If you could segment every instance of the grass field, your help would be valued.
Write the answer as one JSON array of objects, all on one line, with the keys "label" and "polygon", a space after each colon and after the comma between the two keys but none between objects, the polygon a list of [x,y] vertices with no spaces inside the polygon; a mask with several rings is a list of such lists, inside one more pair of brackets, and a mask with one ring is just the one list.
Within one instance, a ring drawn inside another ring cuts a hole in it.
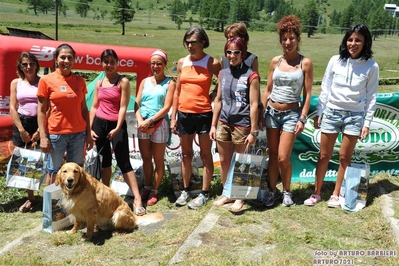
[{"label": "grass field", "polygon": [[[356,213],[345,212],[339,209],[328,209],[326,203],[333,189],[333,183],[326,181],[322,195],[324,201],[312,208],[302,205],[303,201],[313,192],[313,184],[293,183],[292,188],[296,205],[289,208],[280,205],[268,210],[255,201],[248,201],[242,214],[234,215],[225,207],[217,208],[211,206],[221,191],[220,177],[215,177],[212,183],[211,201],[203,208],[196,211],[174,207],[175,198],[169,177],[165,177],[160,189],[161,198],[158,204],[147,208],[148,213],[163,213],[168,220],[150,230],[146,226],[131,234],[113,236],[107,233],[99,233],[92,242],[80,242],[80,234],[68,235],[63,231],[52,234],[40,232],[22,239],[20,245],[0,255],[0,265],[150,265],[167,265],[193,231],[208,213],[219,218],[210,232],[200,234],[199,247],[188,250],[179,265],[313,265],[313,259],[331,258],[330,252],[353,250],[357,251],[388,250],[396,252],[396,256],[338,256],[354,265],[399,265],[397,256],[399,248],[382,209],[388,205],[385,199],[389,197],[394,219],[399,219],[399,177],[379,174],[371,179],[366,208]],[[182,44],[182,36],[189,23],[183,23],[183,30],[178,30],[166,14],[158,13],[149,16],[145,11],[138,11],[133,22],[127,25],[125,37],[121,35],[121,28],[106,20],[83,19],[70,10],[67,18],[59,17],[59,39],[63,41],[146,47],[158,47],[167,51],[172,62],[187,54]],[[4,250],[10,242],[40,226],[42,215],[42,190],[36,193],[38,204],[31,212],[23,214],[18,212],[18,208],[24,201],[26,192],[5,187],[5,172],[0,172],[0,228],[1,239],[0,250]],[[25,2],[5,1],[0,4],[0,32],[8,32],[6,26],[40,31],[54,37],[54,14],[35,16],[17,13],[18,9],[26,10]],[[329,58],[337,52],[342,35],[318,34],[309,38],[303,36],[300,52],[314,60],[315,81],[320,81]],[[375,59],[381,67],[380,78],[398,78],[398,36],[380,37],[374,43]],[[258,55],[262,80],[266,80],[269,60],[281,52],[276,33],[250,31],[250,51]],[[211,45],[206,52],[220,59],[225,40],[222,33],[208,30]],[[397,86],[381,86],[380,92],[397,91]],[[315,95],[319,90],[319,86],[315,86]],[[150,36],[143,37],[144,32]]]}]

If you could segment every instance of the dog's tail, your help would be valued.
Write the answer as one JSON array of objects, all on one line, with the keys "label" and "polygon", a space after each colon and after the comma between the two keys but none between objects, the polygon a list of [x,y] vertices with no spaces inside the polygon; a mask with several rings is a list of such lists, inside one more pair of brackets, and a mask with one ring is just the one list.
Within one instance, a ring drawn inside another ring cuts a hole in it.
[{"label": "dog's tail", "polygon": [[119,206],[114,213],[112,219],[113,225],[114,223],[115,230],[120,231],[125,231],[130,232],[136,229],[137,229],[136,218],[129,207],[127,206]]}]

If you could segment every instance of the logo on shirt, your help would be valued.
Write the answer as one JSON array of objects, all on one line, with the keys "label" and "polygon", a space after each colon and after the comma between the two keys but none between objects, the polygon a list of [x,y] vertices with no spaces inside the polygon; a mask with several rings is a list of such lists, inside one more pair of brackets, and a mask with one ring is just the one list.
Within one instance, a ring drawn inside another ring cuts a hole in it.
[{"label": "logo on shirt", "polygon": [[68,89],[64,86],[60,86],[60,91],[62,92],[66,92],[67,90]]}]

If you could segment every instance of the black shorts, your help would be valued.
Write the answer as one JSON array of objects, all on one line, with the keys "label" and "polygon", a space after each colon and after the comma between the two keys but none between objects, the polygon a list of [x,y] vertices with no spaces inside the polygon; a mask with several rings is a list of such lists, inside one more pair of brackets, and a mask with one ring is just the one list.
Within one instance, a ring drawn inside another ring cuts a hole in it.
[{"label": "black shorts", "polygon": [[190,135],[196,133],[199,135],[202,135],[209,134],[211,126],[212,121],[213,113],[212,111],[204,113],[186,113],[179,111],[178,112],[178,133],[181,135]]},{"label": "black shorts", "polygon": [[[23,127],[31,136],[37,131],[38,127],[37,116],[26,116],[19,114],[19,116],[21,123]],[[21,138],[20,133],[18,129],[14,123],[13,128],[13,142],[14,146],[19,147],[23,147],[25,146],[30,147],[32,143],[33,142],[25,143],[23,142]]]}]

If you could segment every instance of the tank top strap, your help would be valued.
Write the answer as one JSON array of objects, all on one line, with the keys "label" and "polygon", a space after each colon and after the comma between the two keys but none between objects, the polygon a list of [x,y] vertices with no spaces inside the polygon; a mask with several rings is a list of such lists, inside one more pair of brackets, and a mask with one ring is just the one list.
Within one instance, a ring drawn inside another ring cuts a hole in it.
[{"label": "tank top strap", "polygon": [[302,69],[302,61],[304,57],[303,55],[300,55],[300,69]]},{"label": "tank top strap", "polygon": [[281,55],[277,64],[277,66],[278,68],[283,58],[283,55]]}]

